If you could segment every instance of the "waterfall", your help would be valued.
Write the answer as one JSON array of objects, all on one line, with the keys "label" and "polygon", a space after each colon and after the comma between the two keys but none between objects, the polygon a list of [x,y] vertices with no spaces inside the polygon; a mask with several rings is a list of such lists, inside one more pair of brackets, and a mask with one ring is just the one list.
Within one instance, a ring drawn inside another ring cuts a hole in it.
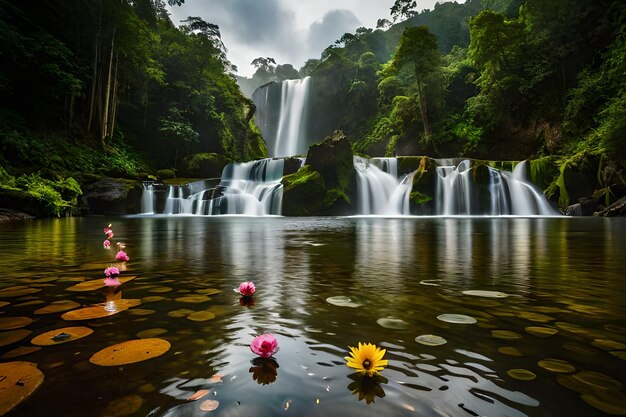
[{"label": "waterfall", "polygon": [[376,158],[370,159],[354,156],[353,160],[357,175],[358,205],[357,215],[409,215],[409,197],[412,186],[413,175],[406,176],[399,181],[397,174],[397,158]]},{"label": "waterfall", "polygon": [[154,183],[145,182],[142,187],[141,210],[141,214],[154,214],[154,202],[155,198],[154,193]]},{"label": "waterfall", "polygon": [[[281,181],[283,173],[284,159],[263,159],[244,163],[231,163],[224,168],[220,183],[216,186],[210,186],[207,181],[199,181],[184,185],[168,185],[163,214],[223,215],[248,215],[253,216],[280,215],[282,208],[282,186]],[[146,198],[146,189],[141,199]]]},{"label": "waterfall", "polygon": [[307,102],[309,94],[311,77],[306,77],[301,80],[286,80],[282,82],[280,106],[280,111],[276,136],[273,146],[271,150],[272,156],[293,156],[307,153],[308,141],[306,137],[307,109]]},{"label": "waterfall", "polygon": [[469,160],[463,160],[456,166],[445,165],[437,167],[437,176],[435,202],[435,215],[486,215],[497,216],[504,215],[527,216],[552,216],[560,214],[552,208],[543,194],[529,181],[527,171],[528,161],[520,162],[512,172],[487,167],[489,175],[487,184],[477,184],[474,176],[474,172]]}]

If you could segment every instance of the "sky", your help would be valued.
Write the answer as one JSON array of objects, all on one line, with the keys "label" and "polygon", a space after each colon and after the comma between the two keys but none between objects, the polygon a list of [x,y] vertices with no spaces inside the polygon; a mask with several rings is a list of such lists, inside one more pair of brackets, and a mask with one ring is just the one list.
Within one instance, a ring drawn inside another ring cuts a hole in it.
[{"label": "sky", "polygon": [[[391,20],[390,13],[394,0],[185,0],[184,5],[170,7],[171,19],[177,25],[189,16],[198,16],[206,21],[219,26],[223,42],[226,46],[228,59],[238,67],[237,75],[251,77],[255,70],[251,63],[256,57],[273,57],[278,64],[291,64],[298,70],[308,58],[319,58],[322,51],[347,32],[352,33],[359,27],[375,28],[378,19],[385,18]],[[443,0],[417,0],[417,10],[433,9],[435,3]]]}]

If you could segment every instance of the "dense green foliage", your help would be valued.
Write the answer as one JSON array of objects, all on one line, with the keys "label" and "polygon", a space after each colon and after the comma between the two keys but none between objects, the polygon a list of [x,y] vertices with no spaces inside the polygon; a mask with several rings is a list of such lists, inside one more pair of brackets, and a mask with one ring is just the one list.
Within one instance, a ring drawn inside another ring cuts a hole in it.
[{"label": "dense green foliage", "polygon": [[251,119],[253,104],[241,94],[232,74],[218,27],[197,17],[190,17],[177,29],[170,20],[164,2],[147,0],[103,0],[48,2],[29,0],[18,2],[0,1],[0,43],[4,46],[0,58],[0,162],[10,176],[41,175],[41,179],[68,178],[75,173],[127,176],[163,168],[176,169],[186,156],[201,152],[217,152],[232,160],[247,160],[266,155],[263,142]]},{"label": "dense green foliage", "polygon": [[[407,19],[394,25],[383,19],[376,30],[361,28],[354,34],[347,34],[323,52],[320,61],[306,71],[314,76],[313,111],[321,122],[314,134],[320,138],[334,129],[342,129],[352,141],[355,152],[373,156],[426,155],[437,157],[461,156],[492,160],[520,160],[551,156],[558,165],[596,175],[608,201],[612,189],[623,187],[626,176],[626,88],[624,79],[626,56],[626,2],[615,0],[586,1],[582,0],[468,0],[463,5],[452,2],[437,4],[434,9],[417,14],[411,1],[399,0],[394,3],[394,20]],[[550,190],[563,206],[572,202],[557,183],[565,181],[556,172]]]}]

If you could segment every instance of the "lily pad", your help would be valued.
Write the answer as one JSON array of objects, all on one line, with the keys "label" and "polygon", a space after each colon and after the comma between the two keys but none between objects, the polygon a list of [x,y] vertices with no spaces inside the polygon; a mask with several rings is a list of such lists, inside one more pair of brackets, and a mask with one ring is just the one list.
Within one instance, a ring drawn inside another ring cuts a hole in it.
[{"label": "lily pad", "polygon": [[165,340],[157,338],[148,338],[144,339],[139,339],[131,340],[108,347],[94,354],[89,361],[97,365],[104,366],[116,366],[139,362],[160,356],[167,352],[171,346],[169,342]]},{"label": "lily pad", "polygon": [[23,329],[16,329],[18,330],[13,330],[2,332],[0,332],[0,347],[3,346],[9,345],[16,342],[21,340],[29,336],[32,332],[31,330]]},{"label": "lily pad", "polygon": [[398,330],[405,329],[409,327],[409,323],[406,322],[400,319],[388,317],[386,318],[379,318],[377,321],[378,324],[383,327],[389,329],[394,329]]},{"label": "lily pad", "polygon": [[19,347],[14,349],[2,355],[0,358],[5,359],[11,359],[29,354],[42,349],[40,348],[42,347],[34,346],[21,346]]},{"label": "lily pad", "polygon": [[599,391],[593,394],[584,394],[580,397],[591,406],[607,414],[616,415],[626,415],[626,400],[623,392],[619,391]]},{"label": "lily pad", "polygon": [[143,403],[143,399],[139,396],[135,394],[131,394],[114,400],[109,403],[108,404],[102,416],[109,417],[123,417],[131,415],[136,413],[141,407]]},{"label": "lily pad", "polygon": [[93,329],[81,326],[75,327],[67,327],[46,332],[32,339],[31,344],[38,346],[50,346],[65,343],[83,338],[93,333]]},{"label": "lily pad", "polygon": [[6,306],[11,304],[10,302],[4,301],[0,301],[0,308],[2,308]]},{"label": "lily pad", "polygon": [[201,403],[199,407],[201,411],[205,411],[208,412],[216,410],[219,406],[219,401],[215,400],[206,400]]},{"label": "lily pad", "polygon": [[159,287],[156,287],[149,290],[148,291],[152,293],[164,293],[171,292],[173,289],[174,288],[163,286]]},{"label": "lily pad", "polygon": [[141,298],[142,303],[146,303],[157,302],[161,301],[166,300],[166,298],[162,296],[149,296]]},{"label": "lily pad", "polygon": [[543,338],[552,336],[557,333],[558,333],[558,330],[556,329],[544,327],[533,326],[525,327],[525,331],[530,334],[534,336]]},{"label": "lily pad", "polygon": [[68,321],[85,320],[95,319],[110,316],[121,312],[133,307],[140,305],[141,301],[138,299],[124,299],[122,300],[110,301],[105,303],[70,311],[63,314],[61,318]]},{"label": "lily pad", "polygon": [[514,339],[519,339],[523,336],[515,332],[506,330],[492,330],[491,332],[492,336],[501,339],[511,340]]},{"label": "lily pad", "polygon": [[193,313],[188,316],[187,315],[187,319],[200,322],[201,321],[205,321],[213,319],[217,316],[211,312],[207,311],[199,311]]},{"label": "lily pad", "polygon": [[40,386],[44,379],[44,375],[37,367],[36,363],[17,361],[14,362],[0,363],[0,393],[3,393],[0,397],[0,415],[6,414],[16,406],[25,400]]},{"label": "lily pad", "polygon": [[168,332],[168,330],[163,328],[154,328],[152,329],[144,330],[137,333],[137,336],[139,339],[152,338],[159,336]]},{"label": "lily pad", "polygon": [[524,311],[519,313],[519,317],[523,318],[530,321],[542,323],[547,323],[554,320],[554,318],[539,313],[531,312]]},{"label": "lily pad", "polygon": [[206,295],[206,296],[213,295],[220,293],[223,291],[215,288],[205,288],[207,289],[203,289],[195,290],[195,293]]},{"label": "lily pad", "polygon": [[509,296],[509,294],[497,291],[477,290],[467,290],[462,292],[463,294],[468,295],[480,297],[493,298],[505,298]]},{"label": "lily pad", "polygon": [[38,309],[34,311],[34,314],[40,315],[41,314],[47,314],[54,313],[63,312],[74,309],[81,306],[81,304],[77,302],[70,300],[63,300],[59,301],[56,301],[44,307]]},{"label": "lily pad", "polygon": [[342,307],[357,308],[361,306],[361,304],[356,303],[352,301],[352,299],[346,296],[334,296],[326,298],[326,302],[332,305]]},{"label": "lily pad", "polygon": [[498,348],[499,353],[505,354],[511,356],[515,356],[519,357],[523,356],[523,353],[517,349],[513,347],[502,347]]},{"label": "lily pad", "polygon": [[167,313],[168,316],[171,317],[175,318],[186,317],[190,315],[191,314],[195,313],[195,310],[187,309],[177,309],[179,310],[174,310]]},{"label": "lily pad", "polygon": [[[75,292],[79,292],[94,291],[105,287],[104,278],[86,281],[81,282],[66,289],[68,291]],[[136,278],[136,276],[119,276],[118,281],[123,284],[132,280]]]},{"label": "lily pad", "polygon": [[536,378],[536,374],[528,370],[524,369],[511,369],[507,371],[507,373],[510,377],[518,380],[529,381],[533,380]]},{"label": "lily pad", "polygon": [[150,309],[145,309],[141,308],[143,309],[134,309],[129,311],[130,315],[144,316],[153,314],[157,311]]},{"label": "lily pad", "polygon": [[563,360],[555,359],[543,359],[538,362],[539,366],[549,371],[556,373],[570,373],[575,371],[575,367],[568,362]]},{"label": "lily pad", "polygon": [[610,351],[613,350],[626,350],[626,344],[611,340],[599,339],[595,339],[591,344],[594,346],[604,350]]},{"label": "lily pad", "polygon": [[201,303],[205,302],[210,301],[210,298],[206,296],[202,295],[188,295],[190,296],[185,296],[176,298],[175,301],[186,303]]},{"label": "lily pad", "polygon": [[439,346],[447,343],[446,339],[440,336],[429,334],[425,335],[421,335],[415,338],[415,341],[421,344],[429,346]]},{"label": "lily pad", "polygon": [[31,324],[33,320],[27,317],[0,317],[0,330],[9,330],[21,328]]},{"label": "lily pad", "polygon": [[444,314],[437,316],[437,319],[444,322],[458,324],[473,324],[478,323],[476,319],[470,316],[459,314]]},{"label": "lily pad", "polygon": [[28,287],[24,286],[15,286],[9,287],[0,290],[0,298],[8,298],[19,297],[23,296],[28,295],[42,291],[41,289]]},{"label": "lily pad", "polygon": [[620,382],[609,376],[595,371],[584,370],[573,375],[573,378],[586,384],[597,390],[621,390],[623,386]]}]

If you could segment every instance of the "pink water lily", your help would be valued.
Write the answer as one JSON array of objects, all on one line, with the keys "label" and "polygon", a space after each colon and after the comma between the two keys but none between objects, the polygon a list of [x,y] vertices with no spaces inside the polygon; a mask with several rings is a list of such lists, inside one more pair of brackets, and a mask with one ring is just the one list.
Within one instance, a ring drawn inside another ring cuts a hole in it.
[{"label": "pink water lily", "polygon": [[104,271],[104,275],[107,277],[111,277],[116,278],[120,273],[119,269],[116,267],[107,267]]},{"label": "pink water lily", "polygon": [[256,290],[255,288],[255,284],[253,282],[249,281],[250,282],[242,282],[239,286],[237,292],[239,292],[242,296],[247,297],[252,297]]},{"label": "pink water lily", "polygon": [[104,249],[105,249],[109,250],[110,248],[110,242],[108,239],[104,241],[103,244]]},{"label": "pink water lily", "polygon": [[271,334],[262,334],[262,335],[255,337],[251,343],[250,348],[252,352],[264,358],[268,358],[275,354],[279,350],[278,343],[275,337]]},{"label": "pink water lily", "polygon": [[116,256],[116,260],[120,262],[125,262],[129,261],[129,257],[128,256],[124,251],[121,250],[117,252]]}]

